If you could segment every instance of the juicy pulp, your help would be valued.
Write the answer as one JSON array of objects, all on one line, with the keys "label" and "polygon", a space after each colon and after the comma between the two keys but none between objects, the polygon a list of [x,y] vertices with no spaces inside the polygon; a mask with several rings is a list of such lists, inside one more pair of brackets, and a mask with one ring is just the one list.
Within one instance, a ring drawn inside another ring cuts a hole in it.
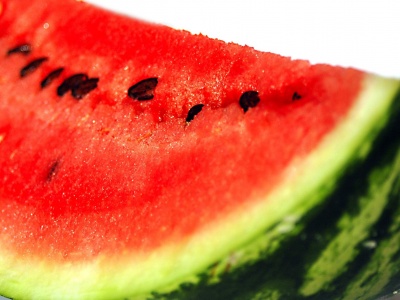
[{"label": "juicy pulp", "polygon": [[[29,252],[42,254],[42,247],[53,249],[47,254],[63,257],[75,252],[84,259],[104,251],[118,252],[126,248],[144,249],[158,247],[175,236],[179,240],[219,217],[238,209],[257,194],[266,194],[280,180],[279,176],[294,158],[300,159],[310,152],[326,133],[338,123],[349,108],[360,87],[363,73],[324,66],[311,67],[308,63],[256,52],[252,50],[180,32],[119,17],[117,24],[114,20],[115,16],[79,3],[70,8],[72,2],[67,2],[56,10],[71,11],[70,20],[54,21],[51,6],[43,10],[41,2],[26,10],[28,25],[8,26],[14,42],[3,43],[5,50],[22,41],[33,43],[33,55],[50,57],[47,68],[22,79],[18,88],[24,91],[25,96],[11,96],[3,100],[1,109],[9,113],[1,119],[2,148],[1,163],[2,169],[14,171],[3,179],[3,197],[34,212],[25,230],[18,228],[12,233],[17,247],[32,247]],[[54,95],[54,85],[40,91],[38,83],[50,68],[69,66],[65,73],[86,72],[100,79],[99,88],[80,102],[66,96],[60,99]],[[145,103],[129,99],[126,91],[135,81],[154,76],[159,78],[154,99]],[[262,100],[258,107],[244,114],[238,103],[241,93],[247,90],[257,90]],[[17,80],[19,68],[32,58],[15,56],[5,59],[4,70],[8,70],[4,82]],[[188,127],[184,121],[188,109],[199,102],[206,105]],[[13,95],[14,85],[5,85],[4,95]],[[55,178],[47,179],[54,163],[57,167]],[[3,18],[7,18],[7,11],[12,9],[12,3],[6,3]],[[29,10],[43,11],[35,20]],[[295,92],[303,96],[301,101],[292,101]],[[37,229],[33,235],[25,235],[34,224]],[[70,26],[74,19],[79,19],[79,26]],[[57,233],[60,229],[58,222],[62,223],[62,238]],[[38,30],[26,29],[36,23]],[[75,242],[60,243],[58,239]],[[35,202],[34,207],[29,207],[29,201]],[[141,30],[127,30],[136,26]],[[3,35],[7,41],[7,29]],[[54,220],[48,224],[50,215]],[[49,24],[46,30],[43,23]]]},{"label": "juicy pulp", "polygon": [[[298,61],[215,40],[123,17],[74,1],[20,1],[2,1],[0,45],[4,52],[21,43],[32,44],[32,53],[28,55],[15,54],[2,57],[0,85],[0,188],[1,230],[0,271],[14,269],[5,282],[9,291],[24,286],[30,289],[46,273],[42,297],[69,291],[78,297],[104,295],[106,289],[111,295],[140,294],[194,274],[252,240],[287,214],[299,215],[322,199],[328,188],[319,195],[319,190],[351,160],[366,153],[374,132],[384,125],[384,118],[398,89],[398,81],[377,78],[359,71]],[[98,80],[98,86],[79,101],[70,95],[57,96],[57,87],[69,76],[83,72]],[[158,78],[152,100],[138,101],[128,96],[128,88],[146,78]],[[260,98],[259,104],[245,113],[239,103],[240,96],[247,91],[257,91]],[[22,67],[40,56],[49,58],[37,70],[22,79],[19,74]],[[50,71],[61,67],[65,70],[50,85],[42,89],[40,83]],[[198,104],[205,105],[189,124],[185,121],[188,109]],[[20,276],[28,266],[33,270],[29,278]],[[77,286],[73,292],[70,287],[83,280],[88,287]]]}]

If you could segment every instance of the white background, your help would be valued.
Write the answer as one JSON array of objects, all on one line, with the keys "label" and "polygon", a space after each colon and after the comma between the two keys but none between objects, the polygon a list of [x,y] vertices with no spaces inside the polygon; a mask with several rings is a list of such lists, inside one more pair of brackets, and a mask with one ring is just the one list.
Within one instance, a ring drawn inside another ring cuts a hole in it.
[{"label": "white background", "polygon": [[314,0],[267,0],[263,1],[241,0],[224,1],[196,0],[157,0],[143,1],[121,0],[85,0],[141,19],[171,26],[180,29],[185,29],[195,33],[202,33],[208,36],[251,46],[259,50],[277,53],[295,58],[307,59],[313,62],[323,62],[354,67],[387,76],[400,77],[400,0],[357,1],[353,0],[336,0],[332,1]]}]

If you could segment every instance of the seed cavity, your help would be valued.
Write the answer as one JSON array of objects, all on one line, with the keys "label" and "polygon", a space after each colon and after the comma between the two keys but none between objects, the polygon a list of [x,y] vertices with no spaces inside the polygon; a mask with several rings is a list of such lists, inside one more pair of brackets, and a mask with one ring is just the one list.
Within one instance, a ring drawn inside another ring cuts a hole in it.
[{"label": "seed cavity", "polygon": [[128,89],[128,96],[135,100],[143,101],[147,100],[150,100],[154,98],[154,91],[158,83],[158,78],[149,78],[141,81],[132,86]]},{"label": "seed cavity", "polygon": [[53,81],[54,80],[59,77],[62,72],[63,72],[64,68],[59,68],[49,73],[41,82],[41,84],[40,84],[42,89],[46,87],[52,83]]},{"label": "seed cavity", "polygon": [[46,61],[49,59],[46,57],[41,57],[30,62],[20,70],[20,77],[22,78],[32,73]]},{"label": "seed cavity", "polygon": [[205,104],[197,104],[190,108],[190,110],[188,112],[186,119],[186,123],[187,123],[191,122],[194,118],[202,109],[204,105]]},{"label": "seed cavity", "polygon": [[259,103],[260,99],[257,91],[245,91],[241,96],[239,102],[240,105],[244,111],[245,112],[247,112],[249,108],[253,108],[254,107]]},{"label": "seed cavity", "polygon": [[32,49],[31,45],[29,44],[20,44],[22,45],[17,45],[17,46],[13,48],[8,50],[7,53],[8,56],[15,54],[21,53],[19,54],[27,55],[31,53]]},{"label": "seed cavity", "polygon": [[301,99],[303,97],[301,95],[296,92],[294,92],[292,96],[292,101],[296,101]]},{"label": "seed cavity", "polygon": [[52,181],[52,180],[55,176],[57,173],[59,169],[60,162],[59,160],[55,160],[50,166],[47,173],[46,180],[48,182]]},{"label": "seed cavity", "polygon": [[77,87],[78,87],[79,84],[88,79],[88,77],[87,75],[82,73],[78,73],[78,74],[73,75],[65,79],[62,83],[57,89],[57,94],[58,96],[62,96],[66,94],[68,92]]},{"label": "seed cavity", "polygon": [[72,89],[72,95],[75,99],[79,100],[81,99],[87,94],[94,89],[97,88],[97,84],[99,80],[99,78],[91,78],[83,81],[73,88]]}]

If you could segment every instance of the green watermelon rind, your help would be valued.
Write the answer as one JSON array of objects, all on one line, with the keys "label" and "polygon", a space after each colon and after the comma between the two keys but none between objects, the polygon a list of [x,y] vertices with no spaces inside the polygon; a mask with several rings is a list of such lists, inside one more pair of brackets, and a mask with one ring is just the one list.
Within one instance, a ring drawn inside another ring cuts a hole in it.
[{"label": "green watermelon rind", "polygon": [[[368,174],[368,180],[365,191],[358,195],[359,191],[353,194],[349,193],[347,199],[349,203],[347,210],[342,214],[336,224],[335,229],[338,233],[330,238],[326,246],[319,254],[317,258],[308,268],[305,274],[303,283],[298,293],[306,297],[315,295],[321,291],[325,291],[336,290],[335,281],[339,277],[352,272],[348,267],[356,259],[365,248],[374,248],[377,242],[371,234],[375,226],[379,221],[392,198],[396,198],[400,197],[400,193],[396,187],[400,176],[400,152],[398,149],[397,153],[393,159],[372,169]],[[399,247],[385,250],[395,251]],[[352,198],[356,198],[356,203],[352,203]],[[371,262],[378,259],[371,258]],[[348,291],[353,290],[349,286]],[[360,275],[364,272],[360,270]],[[397,149],[399,145],[396,143]],[[376,277],[380,277],[379,273]]]},{"label": "green watermelon rind", "polygon": [[[397,186],[395,186],[393,196],[396,206],[389,208],[392,210],[393,220],[390,220],[391,224],[388,232],[387,237],[377,242],[377,247],[373,253],[371,258],[358,274],[353,279],[343,294],[343,300],[364,299],[376,299],[380,297],[391,295],[400,287],[400,259],[400,207],[397,202],[400,196],[400,175],[398,175],[396,180]],[[397,278],[397,282],[392,281]]]},{"label": "green watermelon rind", "polygon": [[[257,253],[267,245],[275,245],[278,250],[280,237],[290,236],[301,231],[302,218],[311,210],[320,204],[335,187],[338,178],[346,171],[346,167],[355,161],[364,159],[371,149],[374,139],[387,122],[391,107],[400,86],[398,81],[372,76],[368,76],[361,94],[349,114],[338,126],[305,160],[294,161],[286,171],[286,179],[269,195],[254,205],[244,208],[223,220],[208,225],[203,231],[178,245],[170,245],[158,250],[146,257],[138,257],[128,254],[119,254],[114,257],[99,257],[94,263],[82,264],[54,264],[44,261],[35,261],[0,250],[0,279],[0,292],[17,299],[47,299],[52,298],[63,299],[121,299],[129,295],[134,299],[145,299],[151,291],[164,292],[178,289],[181,283],[199,280],[194,274],[200,274],[214,264],[221,269],[215,271],[218,275],[229,263],[231,268],[236,268],[252,260],[257,260]],[[338,143],[343,151],[338,151]]]}]

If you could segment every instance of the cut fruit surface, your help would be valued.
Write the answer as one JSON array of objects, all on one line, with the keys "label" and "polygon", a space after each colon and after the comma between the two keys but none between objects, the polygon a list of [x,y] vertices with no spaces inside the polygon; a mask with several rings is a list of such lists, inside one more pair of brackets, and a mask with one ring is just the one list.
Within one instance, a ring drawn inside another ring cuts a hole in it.
[{"label": "cut fruit surface", "polygon": [[[263,245],[269,247],[273,241],[266,232],[275,232],[277,224],[287,224],[289,232],[316,207],[323,206],[341,178],[355,165],[365,160],[397,111],[396,98],[400,86],[398,81],[382,78],[353,69],[311,64],[196,35],[120,16],[78,1],[20,1],[0,1],[0,48],[5,53],[0,59],[0,209],[2,216],[0,223],[0,292],[15,298],[46,299],[147,297],[153,291],[173,289],[215,264],[233,267],[240,266]],[[249,249],[243,257],[227,264],[221,263],[241,249]],[[391,189],[399,170],[393,166],[393,176],[385,184]]]}]

